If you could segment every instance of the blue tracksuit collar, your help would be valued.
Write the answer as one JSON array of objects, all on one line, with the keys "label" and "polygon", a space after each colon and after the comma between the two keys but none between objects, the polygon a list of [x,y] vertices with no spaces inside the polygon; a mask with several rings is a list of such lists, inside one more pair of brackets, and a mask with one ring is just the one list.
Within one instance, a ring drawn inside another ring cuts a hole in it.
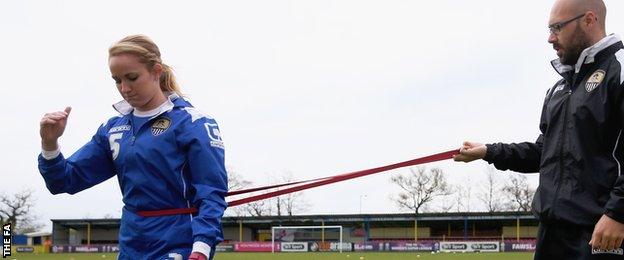
[{"label": "blue tracksuit collar", "polygon": [[[169,92],[164,94],[169,95],[165,105],[160,107],[160,111],[154,116],[152,118],[156,117],[161,114],[171,111],[175,107],[191,107],[190,103],[183,98],[182,98],[177,94],[173,92]],[[132,113],[134,109],[127,101],[123,100],[112,105],[115,110],[124,116],[128,115]]]}]

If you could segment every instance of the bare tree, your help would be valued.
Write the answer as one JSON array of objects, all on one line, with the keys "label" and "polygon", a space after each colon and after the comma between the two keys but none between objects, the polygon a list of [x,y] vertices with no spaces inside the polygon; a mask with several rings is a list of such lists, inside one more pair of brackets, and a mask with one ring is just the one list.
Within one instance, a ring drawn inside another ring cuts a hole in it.
[{"label": "bare tree", "polygon": [[310,208],[311,204],[306,201],[303,192],[296,192],[294,193],[290,193],[285,195],[279,196],[274,199],[276,208],[276,212],[277,216],[287,215],[292,216],[298,212],[304,211]]},{"label": "bare tree", "polygon": [[502,189],[509,201],[506,205],[507,209],[515,211],[531,211],[531,205],[535,192],[535,190],[528,185],[527,177],[521,174],[512,173],[508,182]]},{"label": "bare tree", "polygon": [[259,200],[261,201],[257,201],[249,203],[248,203],[242,206],[245,211],[246,211],[247,215],[254,216],[267,216],[272,215],[272,210],[270,205],[270,201],[266,200]]},{"label": "bare tree", "polygon": [[455,194],[456,187],[452,186],[450,187],[451,191],[449,195],[450,196],[444,196],[443,201],[438,205],[438,209],[433,212],[438,212],[447,213],[452,212],[454,208],[458,205],[457,200],[457,196],[453,197],[452,194]]},{"label": "bare tree", "polygon": [[[283,215],[283,212],[289,216],[293,216],[296,212],[308,210],[312,206],[305,198],[303,192],[295,192],[279,196],[274,199],[276,208],[276,214],[279,216]],[[286,172],[278,178],[278,183],[289,183],[295,181],[292,172]]]},{"label": "bare tree", "polygon": [[501,200],[501,192],[503,188],[501,182],[500,178],[497,171],[494,167],[489,166],[486,171],[487,177],[485,182],[481,185],[480,190],[476,197],[485,205],[487,212],[495,212],[503,210],[504,206]]},{"label": "bare tree", "polygon": [[[239,216],[266,216],[275,213],[279,216],[287,214],[287,215],[291,216],[297,212],[308,209],[311,205],[306,201],[302,192],[298,192],[282,195],[270,200],[263,200],[249,203],[230,208],[226,212],[232,215]],[[230,191],[240,190],[250,187],[253,183],[244,179],[244,178],[230,167],[228,169],[228,186]],[[292,182],[294,178],[292,173],[287,172],[276,178],[270,178],[272,183],[283,183]]]},{"label": "bare tree", "polygon": [[13,224],[16,233],[26,233],[38,231],[43,227],[43,224],[37,222],[38,218],[37,216],[33,215],[32,209],[34,206],[33,190],[24,190],[11,196],[4,194],[0,194],[0,222],[5,223],[9,222]]},{"label": "bare tree", "polygon": [[472,196],[472,190],[471,179],[467,178],[463,180],[461,185],[457,185],[453,187],[451,192],[455,195],[455,207],[457,212],[467,212],[471,211],[471,204],[470,204]]},{"label": "bare tree", "polygon": [[117,217],[111,213],[107,213],[101,218],[106,219],[116,219]]},{"label": "bare tree", "polygon": [[249,187],[252,183],[252,182],[245,180],[243,177],[230,167],[227,169],[228,181],[228,189],[229,191],[233,191],[243,189]]},{"label": "bare tree", "polygon": [[435,212],[441,212],[445,213],[454,212],[468,212],[472,210],[471,206],[472,196],[473,194],[472,189],[471,178],[466,177],[459,181],[460,184],[456,185],[449,184],[449,193],[445,196],[441,196],[440,201],[437,201],[435,208],[425,207],[425,210],[432,210]]},{"label": "bare tree", "polygon": [[296,193],[292,193],[287,195],[285,199],[286,212],[289,216],[293,216],[296,212],[300,212],[309,210],[312,206],[312,204],[308,202],[305,198],[304,194],[302,192],[298,192]]},{"label": "bare tree", "polygon": [[[257,202],[253,202],[242,205],[237,206],[227,209],[226,213],[229,215],[242,216],[261,216],[270,215],[271,211],[270,204],[264,201],[259,201]],[[228,173],[228,191],[234,191],[244,189],[250,187],[253,183],[244,179],[242,175],[238,174],[232,167],[228,167],[227,171]]]},{"label": "bare tree", "polygon": [[447,183],[445,176],[442,170],[438,168],[433,168],[428,171],[425,167],[419,167],[415,170],[410,167],[410,174],[406,176],[398,174],[391,177],[391,182],[396,184],[403,190],[398,194],[398,198],[392,198],[401,209],[413,211],[417,215],[420,210],[435,198],[441,196],[449,196],[453,191]]}]

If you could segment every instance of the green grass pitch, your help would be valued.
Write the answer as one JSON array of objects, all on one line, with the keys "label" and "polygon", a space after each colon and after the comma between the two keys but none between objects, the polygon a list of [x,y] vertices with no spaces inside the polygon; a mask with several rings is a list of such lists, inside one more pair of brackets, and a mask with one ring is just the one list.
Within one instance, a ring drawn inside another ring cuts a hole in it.
[{"label": "green grass pitch", "polygon": [[[529,260],[533,258],[533,253],[444,253],[432,254],[424,252],[394,253],[396,252],[374,253],[345,252],[345,253],[278,253],[274,254],[268,253],[218,253],[214,260],[290,260],[294,259],[301,260],[401,260]],[[5,259],[16,260],[101,260],[116,259],[116,254],[94,254],[79,253],[75,254],[17,254]]]}]

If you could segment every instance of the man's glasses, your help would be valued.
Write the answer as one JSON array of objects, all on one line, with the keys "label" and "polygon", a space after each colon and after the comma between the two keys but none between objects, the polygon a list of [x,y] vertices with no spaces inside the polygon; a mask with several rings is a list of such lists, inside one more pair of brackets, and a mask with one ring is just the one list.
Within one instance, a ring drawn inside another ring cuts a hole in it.
[{"label": "man's glasses", "polygon": [[564,27],[571,22],[576,20],[585,16],[585,14],[582,14],[580,15],[565,21],[552,24],[548,26],[550,35],[551,34],[558,35],[563,28]]}]

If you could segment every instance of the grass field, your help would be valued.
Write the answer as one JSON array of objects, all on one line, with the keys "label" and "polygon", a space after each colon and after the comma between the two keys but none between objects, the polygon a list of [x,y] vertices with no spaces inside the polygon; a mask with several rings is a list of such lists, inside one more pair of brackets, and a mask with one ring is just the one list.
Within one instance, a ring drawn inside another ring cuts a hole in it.
[{"label": "grass field", "polygon": [[[413,252],[409,253],[357,253],[352,252],[348,253],[278,253],[274,254],[268,253],[220,253],[216,255],[215,260],[318,260],[419,260],[516,260],[528,260],[532,259],[532,253],[461,253],[454,254],[446,253],[433,254],[427,253],[417,253]],[[26,260],[89,260],[116,259],[116,254],[89,254],[79,253],[77,254],[41,254],[37,255],[29,254],[18,254],[11,257],[5,259]]]}]

